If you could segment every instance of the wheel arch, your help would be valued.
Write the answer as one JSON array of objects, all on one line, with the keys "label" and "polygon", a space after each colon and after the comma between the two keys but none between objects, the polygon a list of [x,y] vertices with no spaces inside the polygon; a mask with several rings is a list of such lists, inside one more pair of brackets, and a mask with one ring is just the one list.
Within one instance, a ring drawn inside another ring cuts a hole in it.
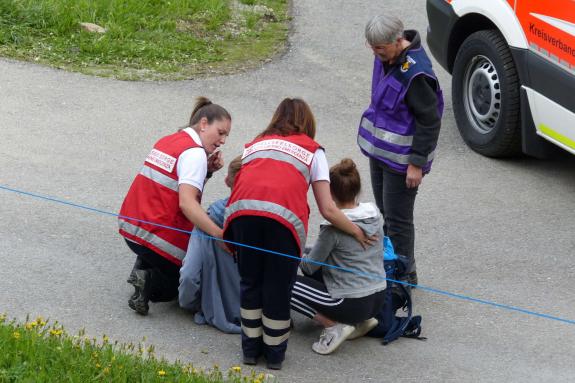
[{"label": "wheel arch", "polygon": [[[515,12],[507,2],[502,0],[489,0],[478,2],[475,0],[455,0],[451,3],[454,11],[459,17],[450,34],[447,58],[447,66],[450,74],[452,73],[454,61],[458,51],[461,45],[466,38],[473,33],[485,29],[495,29],[500,32],[510,47],[528,49],[528,45],[527,40],[520,23],[516,16]],[[481,7],[476,4],[483,4]]]}]

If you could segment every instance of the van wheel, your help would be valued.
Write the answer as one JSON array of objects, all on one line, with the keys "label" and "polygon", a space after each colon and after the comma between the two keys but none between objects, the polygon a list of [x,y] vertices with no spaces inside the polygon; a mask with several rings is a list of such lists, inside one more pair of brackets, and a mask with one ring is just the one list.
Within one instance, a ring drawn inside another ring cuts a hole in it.
[{"label": "van wheel", "polygon": [[475,151],[483,155],[491,157],[507,157],[521,154],[520,99],[520,82],[512,56],[507,43],[498,31],[492,30],[482,30],[472,34],[463,42],[456,56],[452,77],[452,100],[456,122],[461,135],[468,146]]}]

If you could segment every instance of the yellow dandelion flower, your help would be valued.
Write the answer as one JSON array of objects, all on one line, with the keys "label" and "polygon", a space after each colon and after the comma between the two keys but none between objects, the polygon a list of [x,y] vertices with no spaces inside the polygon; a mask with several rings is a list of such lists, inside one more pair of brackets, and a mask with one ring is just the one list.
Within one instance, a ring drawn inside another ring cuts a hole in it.
[{"label": "yellow dandelion flower", "polygon": [[162,370],[159,370],[158,373],[159,376],[162,377],[166,375],[166,371]]},{"label": "yellow dandelion flower", "polygon": [[192,373],[197,375],[199,372],[196,368],[193,368],[192,371]]},{"label": "yellow dandelion flower", "polygon": [[106,374],[110,373],[110,369],[109,367],[105,367],[103,370],[103,373]]},{"label": "yellow dandelion flower", "polygon": [[43,321],[45,324],[45,321],[43,317],[42,316],[38,316],[35,321],[38,323],[42,323]]},{"label": "yellow dandelion flower", "polygon": [[[25,328],[28,330],[30,330],[34,328],[35,322],[28,322],[30,323],[26,323],[25,326]],[[34,325],[32,324],[34,323]]]},{"label": "yellow dandelion flower", "polygon": [[104,333],[103,337],[103,341],[104,343],[108,343],[109,341],[108,335],[107,337]]},{"label": "yellow dandelion flower", "polygon": [[96,368],[100,368],[102,366],[98,363],[95,364]]},{"label": "yellow dandelion flower", "polygon": [[234,366],[230,368],[232,369],[231,370],[237,373],[241,373],[241,367],[239,366]]},{"label": "yellow dandelion flower", "polygon": [[19,339],[20,337],[20,333],[18,331],[14,331],[16,332],[13,332],[13,336],[15,339]]},{"label": "yellow dandelion flower", "polygon": [[261,383],[263,382],[259,379],[256,379],[252,382],[255,383]]}]

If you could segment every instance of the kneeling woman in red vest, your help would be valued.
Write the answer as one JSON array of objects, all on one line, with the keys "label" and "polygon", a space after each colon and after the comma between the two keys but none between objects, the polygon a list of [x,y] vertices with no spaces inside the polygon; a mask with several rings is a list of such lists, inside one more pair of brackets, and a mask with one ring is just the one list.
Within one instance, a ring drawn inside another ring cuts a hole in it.
[{"label": "kneeling woman in red vest", "polygon": [[119,232],[125,239],[130,248],[138,257],[128,281],[135,287],[135,291],[129,301],[129,306],[139,314],[146,315],[149,309],[149,301],[156,302],[169,301],[178,298],[179,270],[187,248],[191,230],[195,225],[212,237],[222,238],[222,229],[215,225],[202,208],[200,204],[204,184],[214,171],[219,170],[223,165],[223,160],[217,149],[224,144],[231,129],[231,116],[224,108],[201,96],[196,103],[187,127],[175,133],[162,138],[155,144],[131,186],[121,208],[119,222]]},{"label": "kneeling woman in red vest", "polygon": [[[224,238],[242,244],[299,257],[306,241],[309,213],[307,198],[308,189],[311,184],[320,213],[336,227],[354,237],[366,247],[372,241],[337,208],[331,197],[329,185],[329,170],[323,149],[315,140],[315,121],[309,106],[301,99],[284,99],[278,107],[268,127],[252,142],[246,145],[242,158],[242,166],[237,176],[225,213]],[[285,356],[291,323],[290,316],[290,296],[295,281],[299,260],[242,246],[236,246],[239,263],[243,362],[253,366],[262,355],[266,358],[268,368],[280,369]]]}]

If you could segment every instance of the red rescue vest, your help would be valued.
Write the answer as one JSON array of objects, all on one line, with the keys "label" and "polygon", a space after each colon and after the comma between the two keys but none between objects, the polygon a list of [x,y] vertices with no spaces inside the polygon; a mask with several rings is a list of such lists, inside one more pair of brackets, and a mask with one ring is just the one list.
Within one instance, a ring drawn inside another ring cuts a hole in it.
[{"label": "red rescue vest", "polygon": [[226,208],[224,228],[224,235],[231,221],[235,218],[242,216],[259,216],[271,218],[282,224],[291,231],[301,251],[305,246],[310,211],[307,201],[307,194],[310,183],[311,164],[315,151],[321,146],[305,134],[301,134],[286,136],[271,135],[259,138],[246,145],[242,158],[242,166],[236,177],[233,189]]},{"label": "red rescue vest", "polygon": [[[179,266],[185,256],[190,236],[189,231],[193,230],[193,225],[184,215],[179,207],[177,164],[179,156],[186,150],[191,148],[200,147],[186,132],[181,131],[162,138],[156,143],[147,157],[141,170],[133,182],[125,198],[120,211],[119,226],[119,233],[127,239],[149,248]],[[180,229],[187,232],[178,231],[139,221],[127,219],[121,217],[128,217]]]}]

